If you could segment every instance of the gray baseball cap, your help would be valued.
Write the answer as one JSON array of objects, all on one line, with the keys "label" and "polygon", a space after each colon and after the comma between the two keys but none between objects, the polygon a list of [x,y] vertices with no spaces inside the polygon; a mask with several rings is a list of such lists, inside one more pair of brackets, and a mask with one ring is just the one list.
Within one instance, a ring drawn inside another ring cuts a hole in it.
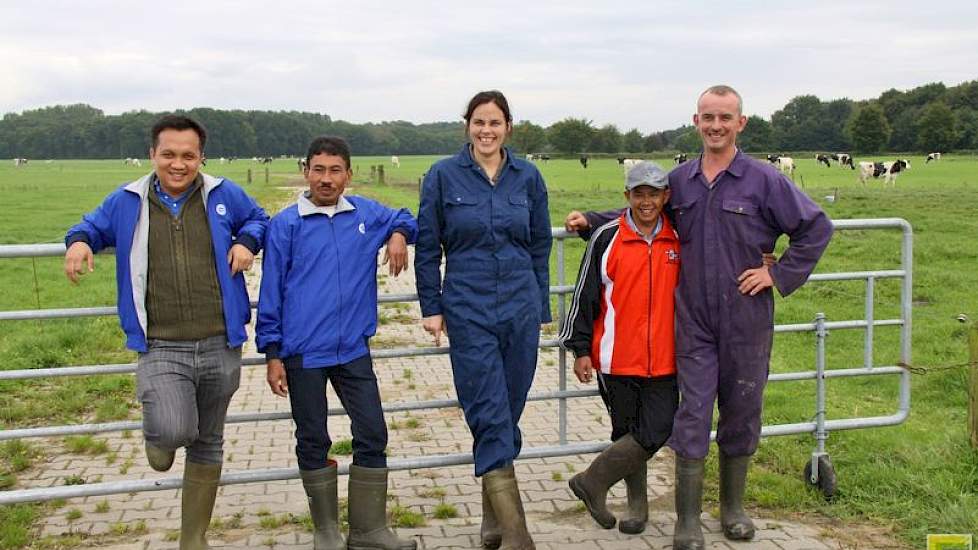
[{"label": "gray baseball cap", "polygon": [[669,187],[668,177],[666,172],[654,162],[648,161],[642,161],[634,165],[628,172],[625,181],[625,190],[629,191],[643,185],[647,185],[657,189],[665,189]]}]

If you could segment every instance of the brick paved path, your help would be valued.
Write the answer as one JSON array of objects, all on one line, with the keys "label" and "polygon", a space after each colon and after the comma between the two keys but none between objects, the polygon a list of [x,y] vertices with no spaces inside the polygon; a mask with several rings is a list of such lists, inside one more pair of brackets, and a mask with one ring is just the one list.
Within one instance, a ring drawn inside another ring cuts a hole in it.
[{"label": "brick paved path", "polygon": [[[672,484],[673,456],[665,450],[652,460],[649,476],[649,492],[652,508],[649,526],[642,536],[624,536],[616,530],[601,530],[584,511],[567,487],[566,480],[589,463],[593,455],[519,461],[516,467],[532,533],[539,549],[597,548],[601,549],[670,548],[674,521]],[[70,500],[39,522],[39,537],[81,534],[79,548],[174,549],[179,522],[179,491],[172,490]],[[424,515],[426,525],[398,532],[417,537],[421,548],[477,548],[482,498],[470,466],[391,472],[392,503]],[[311,534],[301,525],[288,522],[289,514],[302,517],[308,513],[304,491],[297,480],[221,487],[214,516],[219,524],[210,533],[211,546],[231,550],[258,548],[292,549],[311,548]],[[67,476],[80,476],[89,482],[179,476],[183,465],[182,450],[171,473],[161,474],[150,470],[143,455],[141,433],[98,435],[108,443],[111,453],[95,456],[71,454],[60,440],[38,441],[51,459],[20,475],[20,488],[63,485]],[[471,439],[458,408],[390,414],[390,456],[395,458],[471,451]],[[296,467],[291,420],[260,423],[232,424],[227,427],[225,473],[253,469]],[[454,398],[449,361],[446,356],[376,360],[375,367],[385,402]],[[765,550],[840,549],[850,545],[821,537],[820,529],[783,521],[759,519],[756,541],[738,544],[725,541],[717,519],[706,513],[702,517],[708,548]],[[375,349],[431,345],[417,321],[419,311],[416,304],[382,305],[380,329],[372,344]],[[605,441],[611,429],[598,397],[569,400],[569,441]],[[262,367],[244,367],[240,389],[231,404],[231,412],[288,411],[288,401],[274,397],[267,388]],[[528,403],[522,424],[526,447],[558,444],[556,401]],[[542,350],[533,392],[557,390],[557,352]],[[395,279],[381,276],[381,293],[414,293],[413,272]],[[349,437],[349,424],[345,417],[330,417],[330,429],[335,441]],[[609,501],[613,510],[624,510],[624,490],[620,485],[613,489]],[[457,518],[434,519],[435,507],[443,503],[455,507]],[[340,478],[340,499],[346,496],[345,477]],[[330,406],[340,405],[330,389]]]}]

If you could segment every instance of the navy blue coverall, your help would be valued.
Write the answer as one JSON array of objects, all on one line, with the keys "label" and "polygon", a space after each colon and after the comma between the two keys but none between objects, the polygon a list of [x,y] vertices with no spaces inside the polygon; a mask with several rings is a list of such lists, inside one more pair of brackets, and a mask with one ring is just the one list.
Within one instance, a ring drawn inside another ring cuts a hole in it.
[{"label": "navy blue coverall", "polygon": [[[715,401],[719,411],[717,444],[725,456],[745,456],[755,453],[760,438],[763,392],[768,376],[774,321],[773,290],[767,289],[754,296],[739,293],[737,277],[746,270],[762,266],[763,253],[773,251],[778,237],[788,234],[789,246],[769,272],[781,296],[788,296],[806,281],[827,246],[834,230],[828,216],[775,167],[753,159],[739,150],[730,165],[716,176],[712,186],[705,180],[698,157],[678,166],[669,175],[671,194],[670,202],[684,257],[676,293],[676,339],[677,373],[681,398],[668,445],[686,459],[701,459],[707,455]],[[592,229],[617,216],[617,211],[587,214]]]},{"label": "navy blue coverall", "polygon": [[[443,315],[451,342],[450,353],[456,391],[474,440],[475,475],[510,465],[520,451],[522,442],[518,425],[536,369],[540,324],[551,321],[549,302],[549,257],[552,241],[546,186],[536,167],[507,151],[495,186],[472,157],[467,143],[457,155],[435,163],[424,178],[418,218],[419,236],[416,245],[415,266],[422,316]],[[442,254],[447,259],[443,281],[440,269]]]}]

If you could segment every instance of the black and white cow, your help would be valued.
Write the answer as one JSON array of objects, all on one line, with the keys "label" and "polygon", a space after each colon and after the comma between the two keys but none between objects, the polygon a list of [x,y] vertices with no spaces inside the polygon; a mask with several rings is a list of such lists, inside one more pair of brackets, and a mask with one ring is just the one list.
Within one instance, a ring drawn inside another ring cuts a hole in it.
[{"label": "black and white cow", "polygon": [[847,166],[849,166],[851,170],[855,170],[855,165],[851,156],[851,155],[844,153],[836,153],[829,155],[829,158],[838,162],[840,168]]},{"label": "black and white cow", "polygon": [[589,157],[585,155],[582,155],[579,160],[580,163],[582,167],[586,169],[588,167]]},{"label": "black and white cow", "polygon": [[263,157],[257,160],[260,164],[264,164],[267,165],[272,163],[274,158],[270,157]]},{"label": "black and white cow", "polygon": [[884,185],[888,183],[895,187],[895,179],[900,173],[910,169],[910,162],[904,158],[896,161],[878,162],[859,162],[860,168],[859,181],[864,184],[870,177],[877,178],[884,175]]},{"label": "black and white cow", "polygon": [[626,159],[626,157],[617,157],[617,161],[619,166],[623,166],[624,162]]},{"label": "black and white cow", "polygon": [[24,158],[14,158],[14,166],[19,168],[20,167],[25,166],[29,163],[28,159]]},{"label": "black and white cow", "polygon": [[791,157],[775,155],[768,155],[767,160],[774,165],[783,173],[791,177],[795,168],[795,165]]},{"label": "black and white cow", "polygon": [[674,156],[674,164],[680,164],[687,161],[688,158],[686,153],[679,153]]},{"label": "black and white cow", "polygon": [[307,167],[307,162],[305,158],[299,158],[297,162],[298,171],[304,173]]},{"label": "black and white cow", "polygon": [[926,164],[932,161],[940,161],[941,159],[941,155],[943,155],[939,152],[934,152],[927,155],[925,163]]},{"label": "black and white cow", "polygon": [[831,167],[830,157],[826,155],[822,154],[816,154],[815,159],[817,164],[823,164],[827,167]]}]

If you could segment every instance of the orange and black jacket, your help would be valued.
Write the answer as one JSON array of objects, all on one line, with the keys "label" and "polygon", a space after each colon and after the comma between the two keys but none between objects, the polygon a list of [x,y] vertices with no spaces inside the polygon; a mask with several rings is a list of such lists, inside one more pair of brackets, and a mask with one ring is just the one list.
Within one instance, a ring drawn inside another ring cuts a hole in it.
[{"label": "orange and black jacket", "polygon": [[678,237],[667,217],[663,216],[662,228],[650,244],[633,230],[624,215],[602,226],[592,234],[582,261],[570,310],[559,340],[560,345],[578,357],[589,355],[594,368],[605,374],[628,376],[657,377],[675,374],[674,316],[675,307],[674,292],[677,284],[680,266],[680,249]]}]

